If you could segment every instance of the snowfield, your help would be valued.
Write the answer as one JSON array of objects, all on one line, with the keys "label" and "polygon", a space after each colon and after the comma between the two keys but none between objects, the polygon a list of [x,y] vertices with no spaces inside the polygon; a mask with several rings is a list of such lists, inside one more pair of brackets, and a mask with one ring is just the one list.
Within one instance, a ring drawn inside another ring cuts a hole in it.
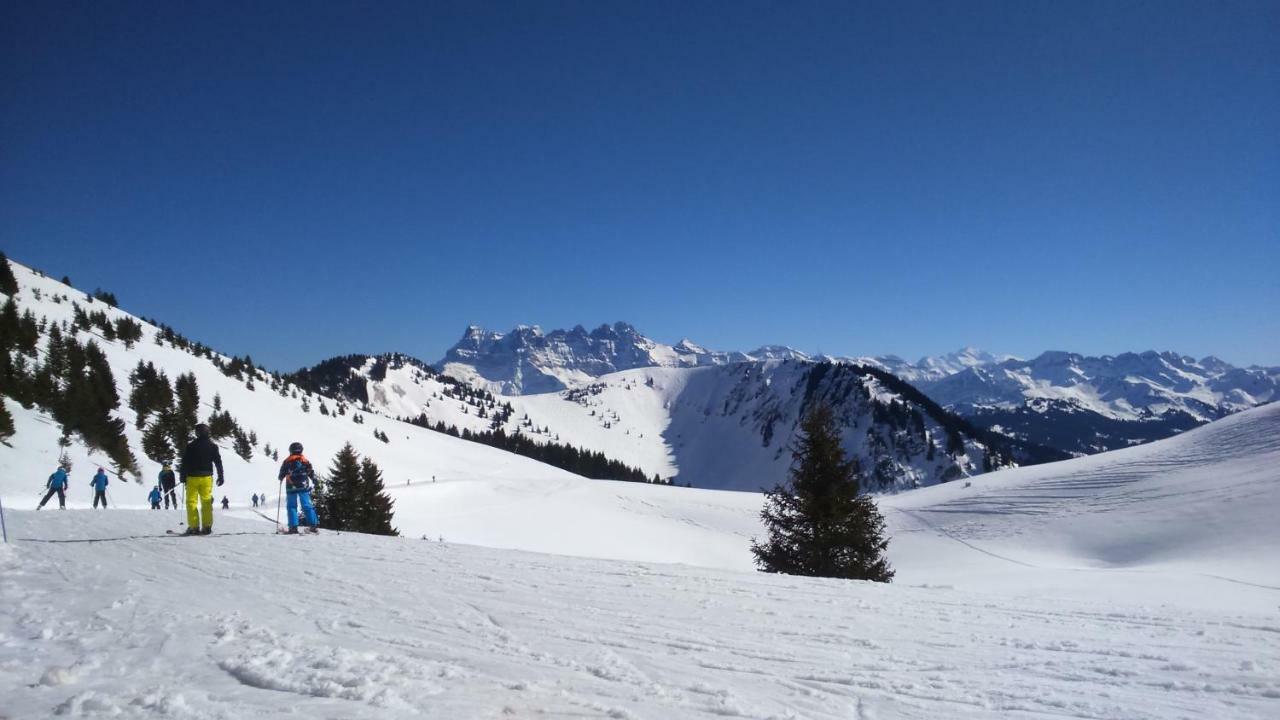
[{"label": "snowfield", "polygon": [[[1280,716],[1280,534],[1274,522],[1280,489],[1280,405],[1245,412],[1167,441],[1068,462],[1004,472],[882,499],[894,536],[890,554],[900,574],[893,585],[788,577],[679,564],[570,557],[425,540],[352,535],[276,536],[272,522],[245,510],[220,517],[213,538],[166,536],[175,514],[147,510],[9,512],[12,544],[0,551],[0,714],[7,717],[242,718],[582,717],[617,718],[1272,718]],[[476,480],[395,487],[399,525],[450,523],[455,539],[512,546],[528,542],[581,555],[646,554],[654,558],[715,560],[689,551],[682,525],[737,538],[718,547],[739,549],[723,566],[741,568],[748,557],[743,536],[758,495],[585,481]]]},{"label": "snowfield", "polygon": [[1041,597],[1010,602],[998,595],[938,587],[817,580],[668,565],[568,558],[416,540],[328,534],[316,538],[275,536],[267,521],[225,521],[218,537],[182,538],[163,535],[164,513],[79,511],[11,514],[13,534],[27,539],[5,552],[0,597],[0,694],[8,717],[243,718],[496,718],[500,717],[613,718],[922,718],[1001,717],[1169,718],[1182,717],[1274,718],[1280,707],[1280,621],[1269,615]]}]

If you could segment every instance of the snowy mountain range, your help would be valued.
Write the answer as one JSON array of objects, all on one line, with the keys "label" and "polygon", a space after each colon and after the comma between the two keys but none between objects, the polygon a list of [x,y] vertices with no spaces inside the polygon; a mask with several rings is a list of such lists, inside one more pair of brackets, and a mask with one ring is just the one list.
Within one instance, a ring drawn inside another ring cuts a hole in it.
[{"label": "snowy mountain range", "polygon": [[1096,357],[1050,351],[1030,360],[1011,359],[973,366],[941,378],[919,382],[920,388],[940,403],[979,424],[1024,439],[1074,453],[1091,453],[1166,437],[1229,414],[1280,399],[1280,368],[1238,368],[1212,356],[1200,360],[1170,352],[1145,352]]},{"label": "snowy mountain range", "polygon": [[663,479],[701,487],[752,490],[770,486],[783,478],[791,460],[789,449],[800,417],[814,400],[830,402],[845,430],[845,445],[873,479],[873,490],[893,490],[934,484],[1008,465],[1057,459],[1064,455],[976,428],[943,408],[897,377],[872,366],[799,360],[755,360],[684,367],[644,367],[605,374],[586,384],[555,392],[509,396],[497,395],[444,374],[401,354],[377,356],[346,356],[289,376],[301,385],[386,416],[410,419],[432,427],[522,435],[540,443],[562,443],[589,449]]},{"label": "snowy mountain range", "polygon": [[590,331],[579,325],[570,330],[554,330],[545,334],[539,326],[518,326],[506,334],[469,325],[461,338],[434,367],[452,377],[483,386],[497,394],[516,395],[552,392],[587,383],[596,378],[619,371],[648,367],[703,367],[755,360],[807,359],[806,354],[781,346],[766,346],[752,353],[711,351],[685,339],[671,346],[646,337],[628,323],[617,322],[611,325],[604,324]]},{"label": "snowy mountain range", "polygon": [[1146,352],[1094,357],[1051,350],[1029,361],[968,347],[945,355],[923,358],[913,363],[893,355],[853,357],[813,356],[786,346],[768,345],[750,352],[710,351],[686,339],[669,346],[646,337],[629,324],[620,322],[588,332],[580,326],[570,331],[558,330],[545,334],[537,327],[520,327],[505,335],[472,327],[435,367],[453,377],[481,384],[499,395],[538,394],[582,386],[610,373],[637,368],[690,368],[776,360],[823,362],[867,366],[884,370],[916,386],[934,401],[976,423],[1023,441],[1074,454],[1086,454],[1166,437],[1231,413],[1280,398],[1280,367],[1237,368],[1213,356],[1199,360],[1169,352]]}]

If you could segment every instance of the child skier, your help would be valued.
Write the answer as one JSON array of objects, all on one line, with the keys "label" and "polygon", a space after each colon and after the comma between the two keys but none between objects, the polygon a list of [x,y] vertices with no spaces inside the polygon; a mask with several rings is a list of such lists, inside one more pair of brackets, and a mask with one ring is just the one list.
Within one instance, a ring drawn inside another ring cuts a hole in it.
[{"label": "child skier", "polygon": [[229,509],[229,501],[225,494],[221,501],[222,509],[226,510]]},{"label": "child skier", "polygon": [[161,504],[162,496],[159,484],[153,488],[148,497],[152,509],[157,510],[161,509]]},{"label": "child skier", "polygon": [[94,493],[93,508],[97,509],[100,501],[104,509],[108,507],[107,499],[105,494],[107,485],[109,484],[108,477],[104,469],[100,467],[97,473],[91,481],[90,485],[94,488]]},{"label": "child skier", "polygon": [[59,466],[49,478],[46,484],[48,491],[38,505],[37,510],[41,509],[51,498],[55,494],[58,496],[60,508],[65,510],[65,494],[68,484],[68,477],[66,468]]},{"label": "child skier", "polygon": [[301,443],[295,442],[289,446],[290,455],[283,461],[278,478],[285,482],[288,500],[288,534],[297,534],[299,522],[298,513],[298,504],[301,503],[305,518],[305,523],[309,532],[316,533],[318,523],[311,497],[311,489],[316,476],[311,464],[303,455],[303,447]]},{"label": "child skier", "polygon": [[184,451],[179,469],[180,480],[186,485],[186,503],[188,524],[187,535],[203,534],[207,535],[212,533],[214,469],[218,470],[216,485],[224,485],[224,472],[219,450],[210,437],[210,429],[207,424],[202,423],[195,426],[196,438],[190,442]]}]

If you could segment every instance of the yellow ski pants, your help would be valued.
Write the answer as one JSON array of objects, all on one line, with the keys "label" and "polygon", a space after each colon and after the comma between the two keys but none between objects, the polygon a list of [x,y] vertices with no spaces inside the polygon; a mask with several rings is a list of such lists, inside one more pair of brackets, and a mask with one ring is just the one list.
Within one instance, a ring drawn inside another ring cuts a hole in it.
[{"label": "yellow ski pants", "polygon": [[214,480],[212,476],[188,476],[186,483],[186,504],[188,527],[198,529],[211,528],[213,520],[213,490]]}]

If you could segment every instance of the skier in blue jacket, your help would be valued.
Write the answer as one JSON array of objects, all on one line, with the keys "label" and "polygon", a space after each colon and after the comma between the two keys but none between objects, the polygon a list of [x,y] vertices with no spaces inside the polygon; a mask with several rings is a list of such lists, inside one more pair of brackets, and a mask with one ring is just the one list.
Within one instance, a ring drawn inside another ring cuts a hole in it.
[{"label": "skier in blue jacket", "polygon": [[316,478],[312,465],[303,454],[303,447],[301,443],[295,442],[289,446],[289,455],[283,462],[278,475],[279,480],[285,483],[288,501],[287,509],[288,515],[288,534],[298,534],[299,518],[298,506],[301,502],[304,523],[310,533],[318,533],[318,520],[311,498],[311,490]]},{"label": "skier in blue jacket", "polygon": [[152,490],[148,497],[152,509],[157,510],[161,509],[162,494],[161,493],[160,488],[157,484]]},{"label": "skier in blue jacket", "polygon": [[100,467],[90,484],[95,490],[93,506],[97,510],[100,501],[104,509],[108,507],[106,495],[106,488],[109,483],[107,475],[104,469]]},{"label": "skier in blue jacket", "polygon": [[51,498],[56,493],[59,499],[60,509],[65,510],[65,492],[68,486],[68,477],[66,469],[60,466],[55,471],[49,478],[46,485],[48,491],[39,504],[37,510],[41,509]]}]

